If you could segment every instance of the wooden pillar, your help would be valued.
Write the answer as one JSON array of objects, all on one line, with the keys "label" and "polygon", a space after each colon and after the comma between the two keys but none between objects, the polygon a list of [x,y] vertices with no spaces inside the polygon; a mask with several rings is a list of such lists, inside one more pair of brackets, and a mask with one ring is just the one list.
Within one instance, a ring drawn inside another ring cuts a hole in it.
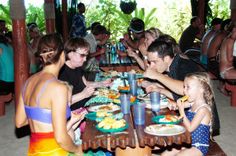
[{"label": "wooden pillar", "polygon": [[204,11],[205,13],[204,9],[205,11],[205,0],[198,0],[198,16],[203,24],[205,25],[205,16]]},{"label": "wooden pillar", "polygon": [[25,11],[24,0],[11,0],[10,3],[10,11],[12,22],[12,30],[13,34],[12,35],[13,39],[14,59],[14,68],[15,88],[15,103],[16,105],[20,94],[20,91],[25,81],[29,76],[29,63],[27,49],[26,32],[25,15]]},{"label": "wooden pillar", "polygon": [[63,38],[65,42],[68,38],[68,26],[67,22],[68,24],[67,19],[67,0],[62,0],[62,18],[63,28],[62,26],[63,30]]},{"label": "wooden pillar", "polygon": [[232,21],[236,21],[236,1],[235,0],[231,0],[230,3],[231,15],[231,19]]},{"label": "wooden pillar", "polygon": [[55,31],[55,13],[54,0],[45,0],[44,3],[44,8],[46,28],[46,32],[47,34],[52,33],[56,32]]}]

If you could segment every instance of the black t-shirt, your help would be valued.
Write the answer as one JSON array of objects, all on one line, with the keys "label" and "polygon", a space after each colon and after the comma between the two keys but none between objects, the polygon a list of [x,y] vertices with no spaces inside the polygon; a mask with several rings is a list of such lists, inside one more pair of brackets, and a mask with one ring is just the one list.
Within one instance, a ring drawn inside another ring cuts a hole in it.
[{"label": "black t-shirt", "polygon": [[[83,79],[84,74],[83,69],[79,67],[74,69],[69,68],[66,64],[65,64],[60,71],[59,75],[59,79],[63,81],[67,81],[69,84],[73,86],[72,95],[82,92],[83,90],[86,86],[84,83],[82,77]],[[71,105],[71,110],[74,110],[84,106],[84,105],[89,99],[89,97]]]},{"label": "black t-shirt", "polygon": [[[191,60],[182,58],[178,55],[176,55],[173,60],[170,66],[169,73],[168,71],[168,76],[174,79],[183,81],[185,77],[188,73],[191,73],[199,71],[199,69],[196,64],[192,61]],[[176,100],[181,97],[181,96],[173,92],[172,93],[172,94],[175,100]]]},{"label": "black t-shirt", "polygon": [[195,28],[190,25],[189,27],[185,29],[181,36],[180,41],[179,39],[179,44],[180,48],[183,53],[187,50],[193,47],[195,38],[197,37],[195,36],[199,33],[199,29],[197,28]]}]

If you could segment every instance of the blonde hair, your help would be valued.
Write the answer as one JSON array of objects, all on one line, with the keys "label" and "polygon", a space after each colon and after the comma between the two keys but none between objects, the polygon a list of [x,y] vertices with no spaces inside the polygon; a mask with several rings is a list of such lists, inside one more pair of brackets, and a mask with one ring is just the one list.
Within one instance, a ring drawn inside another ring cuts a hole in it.
[{"label": "blonde hair", "polygon": [[160,38],[158,37],[161,36],[163,33],[157,28],[152,27],[152,28],[149,29],[145,31],[145,33],[149,33],[154,39]]},{"label": "blonde hair", "polygon": [[212,106],[214,101],[214,93],[212,88],[210,79],[209,75],[205,72],[194,72],[196,73],[191,73],[186,76],[186,78],[189,77],[187,78],[192,78],[197,79],[200,83],[204,91],[203,92],[203,97],[207,105]]}]

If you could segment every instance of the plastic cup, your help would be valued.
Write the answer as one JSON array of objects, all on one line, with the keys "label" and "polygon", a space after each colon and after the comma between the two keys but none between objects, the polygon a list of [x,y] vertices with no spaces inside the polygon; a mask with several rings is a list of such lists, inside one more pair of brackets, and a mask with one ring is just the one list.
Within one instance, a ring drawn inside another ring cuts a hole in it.
[{"label": "plastic cup", "polygon": [[145,103],[137,103],[139,104],[135,104],[134,107],[134,121],[135,125],[144,125],[145,123],[145,105],[146,107]]},{"label": "plastic cup", "polygon": [[137,81],[135,80],[131,80],[130,85],[130,92],[133,96],[137,96],[137,89],[138,85],[137,87]]},{"label": "plastic cup", "polygon": [[159,112],[160,108],[160,93],[158,92],[151,92],[150,94],[150,98],[152,111]]},{"label": "plastic cup", "polygon": [[132,73],[128,73],[128,83],[131,84],[131,81],[134,80],[135,80],[136,74]]},{"label": "plastic cup", "polygon": [[123,114],[129,114],[130,112],[130,95],[128,94],[121,94],[120,97],[121,110]]}]

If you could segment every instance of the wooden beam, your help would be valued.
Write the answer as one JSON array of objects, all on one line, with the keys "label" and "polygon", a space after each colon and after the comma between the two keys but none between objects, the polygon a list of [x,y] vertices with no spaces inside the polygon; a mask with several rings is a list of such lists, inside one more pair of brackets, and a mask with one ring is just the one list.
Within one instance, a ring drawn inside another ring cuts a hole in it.
[{"label": "wooden beam", "polygon": [[12,31],[14,55],[14,68],[15,88],[15,103],[17,106],[17,101],[19,98],[21,89],[26,80],[29,76],[29,62],[27,49],[26,32],[25,13],[25,11],[24,0],[11,0],[10,3],[10,12],[12,20]]},{"label": "wooden beam", "polygon": [[67,0],[62,0],[62,20],[63,26],[62,24],[63,28],[62,26],[63,30],[62,29],[63,33],[63,38],[65,42],[68,38],[68,26],[67,22],[68,24],[67,19]]},{"label": "wooden beam", "polygon": [[52,33],[56,32],[55,31],[55,13],[54,0],[45,0],[44,3],[44,8],[46,28],[46,32],[47,34]]},{"label": "wooden beam", "polygon": [[231,0],[230,3],[231,15],[231,19],[232,21],[236,21],[236,1],[235,0]]}]

